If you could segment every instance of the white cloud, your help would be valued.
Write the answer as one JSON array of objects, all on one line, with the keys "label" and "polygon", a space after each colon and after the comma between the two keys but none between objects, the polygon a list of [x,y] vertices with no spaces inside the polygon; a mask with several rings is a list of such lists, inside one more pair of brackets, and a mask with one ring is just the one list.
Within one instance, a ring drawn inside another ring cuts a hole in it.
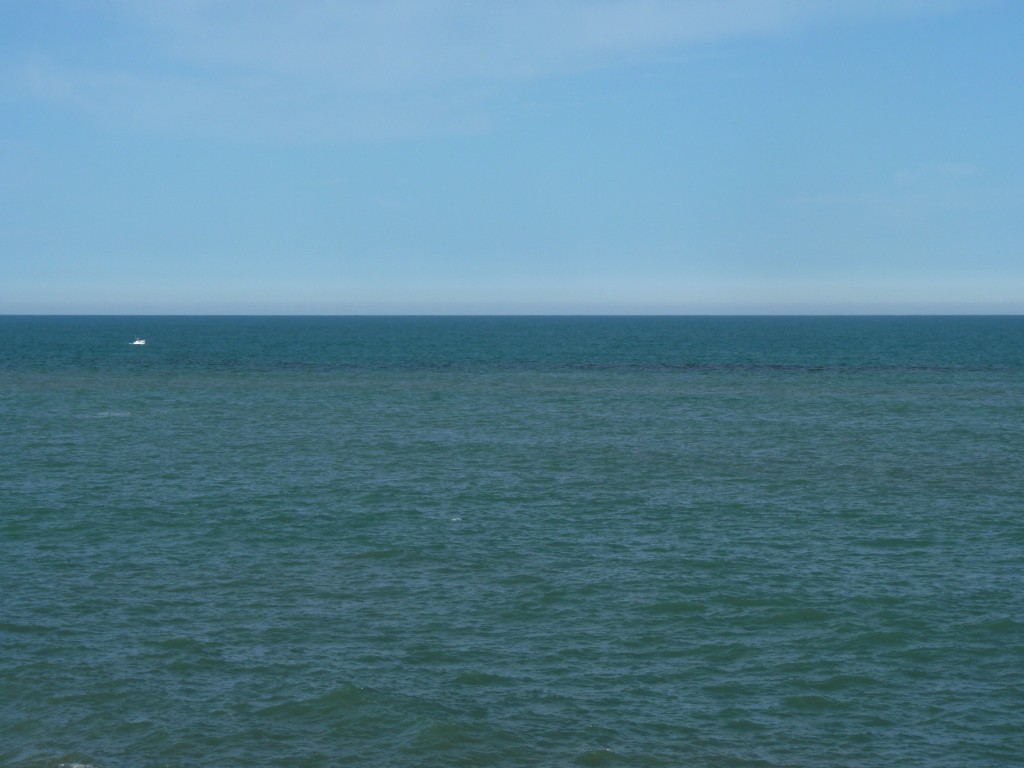
[{"label": "white cloud", "polygon": [[138,36],[131,55],[97,57],[94,64],[61,60],[60,51],[48,53],[31,67],[35,94],[84,108],[115,122],[207,132],[306,135],[417,133],[428,129],[469,130],[483,122],[481,102],[504,84],[620,65],[655,53],[738,38],[779,34],[815,24],[928,12],[962,6],[978,0],[657,0],[299,0],[288,3],[268,0],[109,0],[104,9],[121,25],[119,34]]},{"label": "white cloud", "polygon": [[811,23],[932,11],[957,4],[932,0],[695,0],[386,0],[307,0],[291,3],[244,0],[151,0],[123,4],[156,30],[171,54],[196,65],[225,72],[243,71],[328,79],[345,88],[374,89],[425,87],[451,81],[529,78],[609,64],[623,56],[636,56],[654,50],[754,35],[772,34]]}]

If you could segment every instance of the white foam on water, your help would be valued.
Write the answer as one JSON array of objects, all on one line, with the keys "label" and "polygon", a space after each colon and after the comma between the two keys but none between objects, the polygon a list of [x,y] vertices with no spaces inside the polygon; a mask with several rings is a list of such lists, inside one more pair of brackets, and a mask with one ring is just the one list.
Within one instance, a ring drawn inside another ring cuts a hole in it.
[{"label": "white foam on water", "polygon": [[95,419],[122,418],[127,418],[133,416],[132,411],[114,410],[109,410],[90,413],[84,413],[76,414],[75,418],[90,420]]}]

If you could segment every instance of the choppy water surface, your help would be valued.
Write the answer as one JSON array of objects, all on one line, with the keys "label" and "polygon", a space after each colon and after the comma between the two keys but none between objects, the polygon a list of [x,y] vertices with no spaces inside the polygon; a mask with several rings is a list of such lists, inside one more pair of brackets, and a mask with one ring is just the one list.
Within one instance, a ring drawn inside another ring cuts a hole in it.
[{"label": "choppy water surface", "polygon": [[281,766],[999,766],[1024,764],[1024,318],[0,318],[0,765],[15,768]]}]

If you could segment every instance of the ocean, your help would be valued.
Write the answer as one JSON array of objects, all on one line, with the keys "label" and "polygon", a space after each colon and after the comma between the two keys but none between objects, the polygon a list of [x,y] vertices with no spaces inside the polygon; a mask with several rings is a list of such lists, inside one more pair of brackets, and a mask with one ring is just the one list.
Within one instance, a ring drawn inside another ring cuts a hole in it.
[{"label": "ocean", "polygon": [[1024,317],[18,317],[0,317],[0,766],[7,768],[175,768],[379,766],[971,767],[1024,765]]}]

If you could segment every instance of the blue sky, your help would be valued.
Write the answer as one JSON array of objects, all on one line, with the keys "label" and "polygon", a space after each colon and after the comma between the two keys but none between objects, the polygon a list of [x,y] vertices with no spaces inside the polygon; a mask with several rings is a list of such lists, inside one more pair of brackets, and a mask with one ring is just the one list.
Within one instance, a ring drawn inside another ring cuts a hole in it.
[{"label": "blue sky", "polygon": [[1024,312],[1024,6],[1016,0],[258,0],[0,0],[0,313],[312,313],[843,313]]}]

